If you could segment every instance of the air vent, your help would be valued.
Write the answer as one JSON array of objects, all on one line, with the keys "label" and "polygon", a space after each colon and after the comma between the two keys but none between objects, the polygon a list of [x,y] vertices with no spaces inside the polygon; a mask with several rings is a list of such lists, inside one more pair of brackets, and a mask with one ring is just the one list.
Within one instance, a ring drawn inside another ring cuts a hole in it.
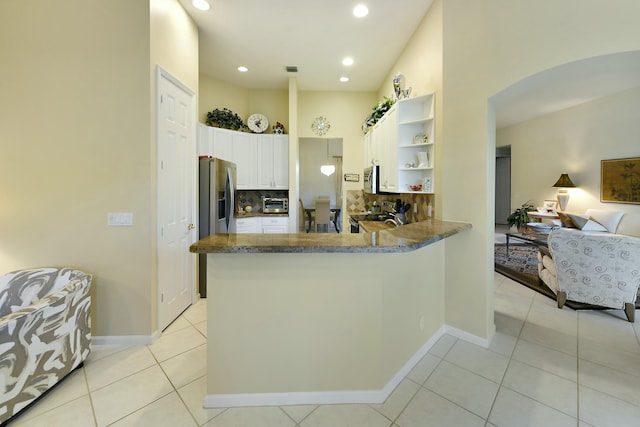
[{"label": "air vent", "polygon": [[286,71],[290,73],[297,73],[298,71],[298,70],[297,66],[286,66]]}]

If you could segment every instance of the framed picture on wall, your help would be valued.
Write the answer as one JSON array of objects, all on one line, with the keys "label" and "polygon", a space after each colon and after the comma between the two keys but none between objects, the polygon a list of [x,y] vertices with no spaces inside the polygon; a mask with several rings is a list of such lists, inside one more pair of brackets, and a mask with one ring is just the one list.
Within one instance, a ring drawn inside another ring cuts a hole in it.
[{"label": "framed picture on wall", "polygon": [[545,200],[543,206],[545,213],[555,214],[557,209],[557,201],[555,200]]},{"label": "framed picture on wall", "polygon": [[640,156],[633,158],[629,158],[605,160],[601,160],[601,202],[640,204]]}]

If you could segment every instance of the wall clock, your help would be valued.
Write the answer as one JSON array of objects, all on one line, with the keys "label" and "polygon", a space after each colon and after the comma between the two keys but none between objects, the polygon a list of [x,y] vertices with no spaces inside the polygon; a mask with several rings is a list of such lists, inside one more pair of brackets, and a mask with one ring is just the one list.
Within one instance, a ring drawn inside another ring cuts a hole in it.
[{"label": "wall clock", "polygon": [[321,116],[315,118],[311,126],[312,129],[316,135],[321,136],[325,135],[329,130],[330,129],[330,125],[328,121],[325,117]]},{"label": "wall clock", "polygon": [[252,114],[247,120],[247,124],[250,130],[256,133],[261,133],[265,131],[268,127],[269,123],[267,117],[261,114]]}]

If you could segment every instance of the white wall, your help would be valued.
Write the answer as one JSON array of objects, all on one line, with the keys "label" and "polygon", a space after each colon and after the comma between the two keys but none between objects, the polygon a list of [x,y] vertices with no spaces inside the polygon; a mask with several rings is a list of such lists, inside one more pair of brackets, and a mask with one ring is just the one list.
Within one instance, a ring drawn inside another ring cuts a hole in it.
[{"label": "white wall", "polygon": [[495,133],[495,116],[489,99],[528,77],[563,64],[618,52],[640,50],[640,29],[636,18],[640,13],[640,3],[620,0],[577,0],[521,2],[504,0],[478,1],[447,0],[442,2],[443,10],[444,78],[443,125],[439,132],[443,139],[441,148],[443,169],[442,183],[443,219],[472,222],[472,230],[447,240],[446,265],[446,323],[482,337],[490,336],[493,325],[493,270]]},{"label": "white wall", "polygon": [[600,202],[600,176],[601,160],[640,156],[638,137],[640,131],[640,87],[638,87],[574,107],[497,130],[496,146],[511,145],[512,161],[512,207],[517,207],[528,200],[532,200],[535,206],[540,206],[544,199],[556,199],[557,189],[551,187],[562,173],[566,172],[578,188],[569,190],[571,196],[567,211],[583,213],[587,208],[596,208],[640,213],[640,205]]}]

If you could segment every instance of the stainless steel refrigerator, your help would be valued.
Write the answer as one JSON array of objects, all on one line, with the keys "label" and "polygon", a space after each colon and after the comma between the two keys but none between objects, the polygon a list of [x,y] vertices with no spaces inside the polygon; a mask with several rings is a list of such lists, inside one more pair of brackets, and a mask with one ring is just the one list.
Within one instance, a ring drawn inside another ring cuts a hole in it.
[{"label": "stainless steel refrigerator", "polygon": [[[199,239],[215,234],[236,233],[235,203],[236,181],[236,164],[216,158],[200,158],[199,163],[199,224],[198,231]],[[206,280],[207,274],[206,255],[202,253],[199,257],[199,281],[198,288],[201,297],[206,297]]]}]

